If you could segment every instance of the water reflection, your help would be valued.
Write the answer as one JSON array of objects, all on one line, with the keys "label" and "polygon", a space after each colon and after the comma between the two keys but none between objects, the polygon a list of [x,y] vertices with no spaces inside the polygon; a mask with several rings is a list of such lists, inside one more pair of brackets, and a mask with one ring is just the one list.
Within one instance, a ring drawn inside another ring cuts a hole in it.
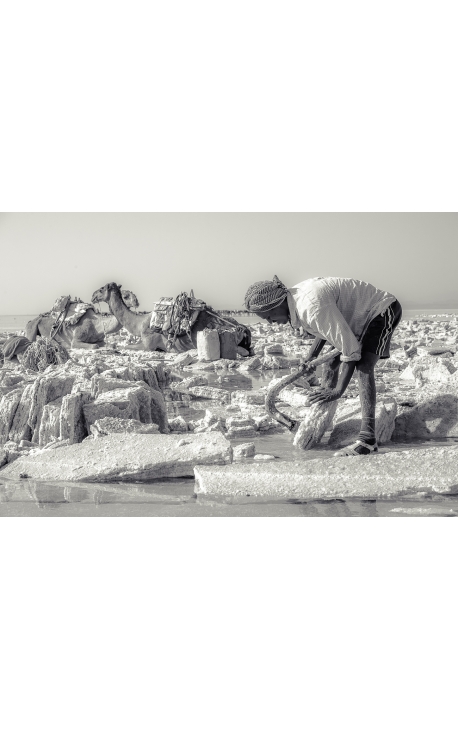
[{"label": "water reflection", "polygon": [[[15,501],[20,501],[21,491],[26,493],[33,502],[41,509],[47,508],[52,509],[60,506],[64,504],[77,503],[92,502],[93,500],[90,489],[79,486],[71,485],[63,485],[58,483],[46,482],[41,482],[33,480],[24,480],[23,485],[18,486],[15,496]],[[98,491],[94,489],[93,492]]]},{"label": "water reflection", "polygon": [[34,504],[40,509],[53,509],[70,504],[88,504],[97,507],[104,504],[137,503],[181,504],[194,500],[193,488],[194,482],[188,478],[177,478],[161,482],[138,483],[81,483],[49,482],[30,479],[12,480],[7,479],[0,481],[0,503],[25,503]]},{"label": "water reflection", "polygon": [[185,478],[163,482],[135,485],[120,484],[56,483],[38,482],[34,480],[0,481],[0,515],[34,516],[46,512],[68,514],[75,516],[206,516],[241,517],[246,516],[347,517],[399,517],[458,516],[458,495],[435,495],[426,499],[413,498],[373,500],[318,500],[310,501],[292,500],[264,502],[256,499],[242,502],[233,499],[207,500],[202,496],[195,498],[193,480]]},{"label": "water reflection", "polygon": [[345,500],[337,499],[327,500],[319,499],[310,502],[298,500],[287,500],[288,503],[300,505],[302,516],[324,517],[351,517],[355,516]]},{"label": "water reflection", "polygon": [[[421,516],[426,513],[413,510],[393,511],[407,502],[392,500],[344,500],[290,501],[272,503],[252,502],[248,504],[225,503],[207,506],[194,496],[194,480],[182,479],[151,483],[113,483],[107,484],[85,483],[42,482],[29,479],[17,480],[0,479],[0,514],[8,514],[8,507],[17,504],[30,505],[30,510],[64,510],[70,505],[86,505],[88,510],[81,509],[81,514],[107,514],[103,507],[123,505],[127,516],[136,506],[140,511],[143,505],[147,514],[164,514],[163,506],[167,506],[169,515],[238,516],[269,516],[342,517]],[[284,461],[299,461],[333,457],[335,450],[327,444],[329,433],[324,436],[322,444],[309,451],[296,450],[293,446],[291,436],[286,430],[280,429],[255,438],[256,452],[262,454],[271,454]],[[205,373],[209,385],[232,391],[240,389],[247,390],[257,389],[268,384],[273,377],[291,372],[287,370],[254,371],[246,374],[225,369]],[[202,400],[191,400],[188,394],[169,391],[173,399],[167,400],[167,411],[170,419],[180,415],[188,421],[202,419],[207,409],[224,419],[229,415],[225,406],[216,401]],[[439,445],[454,445],[454,439],[442,439],[384,444],[380,449],[381,454],[392,450],[405,450],[419,448],[433,448]],[[438,495],[437,502],[452,500],[446,507],[458,509],[458,498]],[[191,376],[197,373],[176,371],[178,378]],[[234,446],[247,440],[243,439],[230,440]],[[417,504],[425,506],[424,501]]]},{"label": "water reflection", "polygon": [[377,500],[363,500],[359,503],[360,505],[361,516],[366,517],[378,517],[377,504]]}]

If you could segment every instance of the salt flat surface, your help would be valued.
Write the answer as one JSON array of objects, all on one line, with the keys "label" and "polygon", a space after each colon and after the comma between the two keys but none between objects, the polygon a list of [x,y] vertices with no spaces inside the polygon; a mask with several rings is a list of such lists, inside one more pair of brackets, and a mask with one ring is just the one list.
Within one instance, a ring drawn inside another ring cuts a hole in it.
[{"label": "salt flat surface", "polygon": [[[193,479],[171,479],[138,484],[91,484],[22,480],[11,481],[3,478],[0,471],[0,516],[254,516],[388,516],[393,517],[456,516],[458,512],[458,497],[453,495],[431,495],[420,498],[405,496],[401,499],[378,499],[374,500],[338,499],[323,501],[266,501],[249,504],[203,504],[196,499]],[[309,451],[299,451],[293,448],[291,434],[281,431],[256,437],[255,441],[257,454],[270,454],[283,461],[330,459],[335,451],[327,445],[328,433],[319,447]],[[257,390],[267,385],[273,377],[287,374],[288,370],[278,371],[256,371],[242,373],[226,371],[205,372],[209,385],[233,392],[239,390]],[[217,414],[219,406],[215,401],[200,401],[182,402],[178,400],[166,402],[169,418],[179,415],[194,419],[203,417],[207,408]],[[456,439],[414,440],[407,443],[390,442],[379,447],[381,453],[441,447],[456,446]],[[406,309],[403,319],[429,317],[435,322],[447,319],[458,310],[427,310],[412,312]],[[33,315],[12,315],[8,317],[0,317],[0,331],[22,329]],[[255,325],[257,318],[238,317],[240,321]],[[397,379],[397,374],[389,372],[387,386]],[[231,439],[232,447],[248,439]],[[180,376],[185,377],[192,374],[180,371]],[[408,400],[410,390],[405,393]]]}]

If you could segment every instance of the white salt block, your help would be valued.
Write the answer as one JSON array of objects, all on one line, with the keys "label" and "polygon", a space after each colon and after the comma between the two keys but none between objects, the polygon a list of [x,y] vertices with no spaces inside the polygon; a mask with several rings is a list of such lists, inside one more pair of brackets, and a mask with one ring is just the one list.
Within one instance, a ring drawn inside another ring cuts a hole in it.
[{"label": "white salt block", "polygon": [[246,443],[240,444],[237,446],[233,447],[233,458],[235,459],[246,458],[250,458],[255,456],[255,446],[254,442],[248,442]]},{"label": "white salt block", "polygon": [[294,437],[293,442],[294,446],[303,450],[307,450],[318,444],[326,431],[330,429],[337,409],[337,401],[333,401],[329,403],[318,403],[311,406],[307,414],[301,423]]},{"label": "white salt block", "polygon": [[198,359],[204,361],[214,361],[220,359],[220,341],[218,331],[207,328],[197,333],[197,343]]}]

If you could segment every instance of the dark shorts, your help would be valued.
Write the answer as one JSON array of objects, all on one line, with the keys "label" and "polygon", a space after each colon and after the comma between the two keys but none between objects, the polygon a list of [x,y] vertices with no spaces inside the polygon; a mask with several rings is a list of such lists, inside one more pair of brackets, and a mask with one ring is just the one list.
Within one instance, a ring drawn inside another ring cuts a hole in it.
[{"label": "dark shorts", "polygon": [[362,352],[369,352],[377,355],[382,359],[390,358],[390,345],[392,333],[399,323],[402,316],[402,308],[399,302],[396,300],[382,313],[374,318],[370,323],[362,339]]}]

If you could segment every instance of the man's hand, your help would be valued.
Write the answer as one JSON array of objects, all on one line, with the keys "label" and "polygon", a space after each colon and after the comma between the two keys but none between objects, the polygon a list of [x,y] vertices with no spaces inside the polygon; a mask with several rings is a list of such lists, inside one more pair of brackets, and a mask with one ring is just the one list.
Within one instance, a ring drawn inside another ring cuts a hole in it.
[{"label": "man's hand", "polygon": [[340,398],[341,394],[340,390],[336,389],[329,389],[320,387],[313,390],[313,394],[309,396],[309,400],[310,404],[323,403],[327,403],[331,402]]}]

